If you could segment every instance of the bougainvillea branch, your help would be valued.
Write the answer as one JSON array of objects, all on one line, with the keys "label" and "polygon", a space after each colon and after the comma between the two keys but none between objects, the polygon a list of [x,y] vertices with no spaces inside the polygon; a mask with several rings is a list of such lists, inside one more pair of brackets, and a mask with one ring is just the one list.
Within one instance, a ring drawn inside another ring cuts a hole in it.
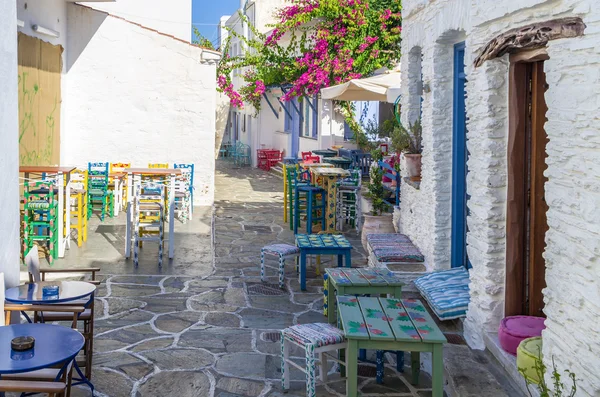
[{"label": "bougainvillea branch", "polygon": [[[393,68],[400,60],[401,4],[400,0],[293,0],[291,4],[276,11],[277,22],[268,34],[259,33],[241,14],[242,23],[246,23],[253,34],[252,40],[244,37],[232,30],[224,49],[226,55],[229,51],[230,40],[235,37],[241,41],[244,55],[222,58],[218,70],[218,88],[230,98],[232,106],[241,107],[248,102],[259,112],[261,97],[267,87],[286,84],[291,86],[282,98],[286,101],[299,96],[313,96],[323,88],[346,82],[352,79],[369,76],[382,67]],[[232,73],[236,69],[243,82],[237,92],[232,85]],[[347,119],[351,118],[352,108],[344,106],[348,115]]]}]

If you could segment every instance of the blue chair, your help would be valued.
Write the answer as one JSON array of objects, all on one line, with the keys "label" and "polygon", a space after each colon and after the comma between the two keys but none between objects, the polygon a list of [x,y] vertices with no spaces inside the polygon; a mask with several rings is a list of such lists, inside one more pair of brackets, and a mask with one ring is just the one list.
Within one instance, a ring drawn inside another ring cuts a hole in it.
[{"label": "blue chair", "polygon": [[188,170],[190,173],[190,192],[192,204],[192,211],[193,213],[194,192],[194,185],[193,187],[194,180],[194,164],[192,163],[174,163],[174,168],[177,169]]},{"label": "blue chair", "polygon": [[388,182],[383,182],[383,186],[385,190],[390,191],[393,195],[390,204],[394,205],[399,206],[400,202],[400,173],[395,170],[391,165],[384,161],[379,161],[378,164],[383,172],[383,176],[389,178],[396,183]]},{"label": "blue chair", "polygon": [[[323,188],[306,184],[297,183],[295,187],[294,206],[294,234],[298,234],[298,228],[300,225],[300,214],[305,209],[307,218],[306,225],[307,234],[312,234],[312,224],[320,221],[322,230],[325,230],[325,225],[326,221],[325,217],[326,207],[326,193]],[[309,171],[304,171],[299,174],[299,181],[310,180],[310,175]]]}]

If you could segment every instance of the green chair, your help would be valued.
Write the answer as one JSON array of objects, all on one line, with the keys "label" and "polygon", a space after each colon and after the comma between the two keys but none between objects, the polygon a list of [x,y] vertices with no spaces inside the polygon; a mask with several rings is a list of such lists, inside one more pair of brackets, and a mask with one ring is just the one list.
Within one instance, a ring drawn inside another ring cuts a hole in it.
[{"label": "green chair", "polygon": [[88,204],[87,213],[88,219],[91,217],[94,211],[100,212],[100,219],[103,221],[107,212],[108,212],[110,217],[113,217],[112,206],[114,206],[114,199],[113,192],[108,189],[109,183],[109,162],[97,162],[95,163],[88,163]]},{"label": "green chair", "polygon": [[357,233],[360,233],[361,207],[361,190],[362,174],[359,168],[354,169],[350,170],[351,174],[348,178],[344,178],[337,183],[337,189],[338,195],[336,204],[337,206],[336,217],[338,230],[343,230],[343,224],[349,224],[356,229]]},{"label": "green chair", "polygon": [[58,202],[55,198],[55,186],[53,180],[47,180],[34,183],[31,191],[29,181],[25,180],[24,185],[24,195],[25,199],[24,206],[23,228],[24,232],[24,255],[30,251],[36,242],[41,242],[48,247],[48,260],[51,265],[54,259],[58,256],[58,217],[63,215],[59,213]]}]

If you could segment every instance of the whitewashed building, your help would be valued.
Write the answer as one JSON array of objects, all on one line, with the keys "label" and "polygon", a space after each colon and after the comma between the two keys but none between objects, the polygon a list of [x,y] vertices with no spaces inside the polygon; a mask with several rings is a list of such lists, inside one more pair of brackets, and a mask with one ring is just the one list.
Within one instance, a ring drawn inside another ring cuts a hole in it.
[{"label": "whitewashed building", "polygon": [[[67,0],[37,1],[15,0],[18,22],[11,23],[14,35],[18,35],[19,108],[21,121],[30,115],[39,122],[37,131],[44,130],[48,135],[47,144],[40,139],[28,139],[35,129],[22,122],[19,134],[20,160],[21,165],[63,164],[81,166],[90,161],[126,162],[142,168],[151,163],[195,163],[195,205],[212,205],[214,198],[214,163],[216,95],[216,66],[221,54],[191,44],[191,0],[162,1],[158,0],[99,1],[79,3]],[[51,75],[40,73],[42,64],[51,66]],[[32,104],[24,99],[34,96]],[[46,121],[52,119],[51,129]]]},{"label": "whitewashed building", "polygon": [[[286,102],[280,101],[284,93],[280,87],[270,87],[262,99],[260,112],[256,114],[255,109],[247,103],[243,109],[231,109],[223,142],[241,142],[250,146],[252,155],[252,163],[256,166],[256,149],[271,148],[284,150],[284,156],[300,156],[300,153],[330,147],[337,144],[343,144],[345,148],[354,148],[353,143],[346,141],[350,133],[344,131],[344,118],[340,113],[334,110],[331,101],[321,100],[318,96]],[[267,33],[272,29],[266,25],[275,23],[274,10],[285,6],[286,2],[282,0],[254,1],[240,0],[240,10],[260,32]],[[226,21],[225,25],[240,35],[251,38],[252,33],[246,24],[242,22],[237,12]],[[229,55],[235,56],[245,53],[244,42],[232,36],[229,48]],[[235,70],[231,79],[235,88],[239,89],[243,82],[241,70]],[[285,45],[286,41],[285,37],[280,41],[280,45]]]},{"label": "whitewashed building", "polygon": [[[600,118],[600,8],[596,0],[476,0],[404,0],[403,5],[402,72],[402,117],[405,125],[420,118],[423,126],[422,181],[418,184],[403,184],[399,231],[406,233],[425,255],[428,271],[470,265],[470,305],[464,325],[466,339],[472,348],[491,350],[516,378],[515,360],[498,349],[496,333],[502,317],[520,314],[546,316],[543,344],[544,361],[551,369],[553,357],[560,371],[570,369],[578,378],[578,396],[600,396],[600,329],[597,318],[600,313],[600,214]],[[539,43],[533,50],[526,43]]]}]

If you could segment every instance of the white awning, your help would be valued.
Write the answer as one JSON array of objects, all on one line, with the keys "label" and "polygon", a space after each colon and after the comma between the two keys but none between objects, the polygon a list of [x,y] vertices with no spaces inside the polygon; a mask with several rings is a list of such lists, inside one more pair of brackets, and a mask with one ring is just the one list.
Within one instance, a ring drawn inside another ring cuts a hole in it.
[{"label": "white awning", "polygon": [[387,91],[389,87],[396,87],[400,85],[400,70],[389,70],[371,77],[360,79],[353,79],[343,84],[321,89],[321,97],[324,99],[331,99],[349,101],[387,101]]}]

